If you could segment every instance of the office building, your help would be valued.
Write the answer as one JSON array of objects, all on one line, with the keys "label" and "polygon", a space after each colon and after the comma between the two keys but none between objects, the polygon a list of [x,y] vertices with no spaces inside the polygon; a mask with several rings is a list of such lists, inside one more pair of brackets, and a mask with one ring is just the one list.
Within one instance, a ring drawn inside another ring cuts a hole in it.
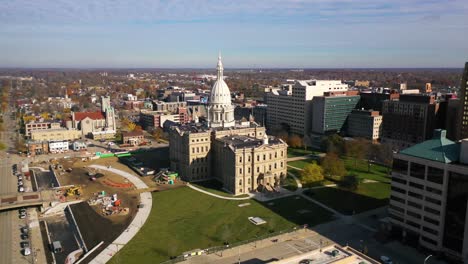
[{"label": "office building", "polygon": [[459,118],[460,128],[460,132],[459,134],[460,138],[468,138],[468,62],[466,62],[464,72],[463,70],[462,80],[460,88],[460,97],[459,95],[461,105],[460,108],[460,114]]},{"label": "office building", "polygon": [[280,90],[274,89],[270,92],[266,94],[267,114],[267,126],[269,130],[284,130],[293,134],[302,135],[307,135],[311,132],[312,122],[312,99],[316,96],[323,96],[325,92],[343,92],[348,90],[348,85],[338,80],[301,80],[295,81],[294,85],[289,85]]},{"label": "office building", "polygon": [[[312,101],[312,133],[323,135],[333,133],[346,132],[346,123],[348,116],[357,105],[361,96],[357,95],[349,95],[344,94],[332,95],[327,95],[325,96],[315,96]],[[357,92],[353,93],[357,94]]]},{"label": "office building", "polygon": [[387,93],[365,92],[361,92],[360,95],[360,101],[357,109],[372,110],[379,111],[381,114],[382,110],[382,106],[384,101],[387,100],[395,100],[399,98],[400,94],[394,90]]},{"label": "office building", "polygon": [[468,198],[468,140],[464,140],[460,143],[454,142],[446,138],[446,132],[442,130],[436,130],[432,139],[420,143],[394,154],[389,212],[392,232],[411,244],[416,243],[430,250],[441,253],[451,258],[468,261],[468,231],[466,227]]},{"label": "office building", "polygon": [[61,127],[61,126],[60,122],[56,121],[47,121],[37,122],[33,121],[25,124],[25,135],[26,137],[30,137],[31,133],[31,131],[38,130],[57,129]]},{"label": "office building", "polygon": [[140,113],[140,122],[145,130],[149,130],[154,129],[159,127],[162,128],[165,122],[169,121],[173,122],[177,124],[184,124],[188,122],[189,118],[187,112],[187,108],[179,107],[175,112],[159,111],[150,111],[142,110]]},{"label": "office building", "polygon": [[31,139],[34,141],[56,141],[67,140],[69,141],[77,139],[81,137],[81,132],[78,130],[72,129],[61,128],[57,129],[37,130],[31,131]]},{"label": "office building", "polygon": [[386,100],[383,104],[382,114],[383,118],[382,133],[382,142],[391,145],[393,149],[397,150],[406,148],[415,144],[431,138],[433,132],[436,127],[436,118],[437,104],[433,95],[401,95],[399,100]]},{"label": "office building", "polygon": [[380,137],[382,129],[382,117],[378,111],[364,110],[352,110],[348,116],[347,127],[347,132],[348,136],[368,139],[373,141],[377,141]]}]

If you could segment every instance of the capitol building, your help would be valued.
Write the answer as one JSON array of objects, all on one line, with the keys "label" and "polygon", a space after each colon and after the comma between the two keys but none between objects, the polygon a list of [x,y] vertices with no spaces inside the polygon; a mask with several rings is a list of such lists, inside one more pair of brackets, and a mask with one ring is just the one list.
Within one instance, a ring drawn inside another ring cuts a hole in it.
[{"label": "capitol building", "polygon": [[179,173],[184,181],[195,181],[215,179],[222,183],[224,189],[236,195],[265,190],[274,190],[287,175],[287,144],[281,140],[267,135],[265,128],[252,121],[235,120],[230,90],[223,77],[223,65],[219,55],[217,67],[217,79],[212,88],[207,109],[207,122],[200,123],[196,115],[192,123],[171,127],[169,134],[170,144],[170,157],[171,169]]}]

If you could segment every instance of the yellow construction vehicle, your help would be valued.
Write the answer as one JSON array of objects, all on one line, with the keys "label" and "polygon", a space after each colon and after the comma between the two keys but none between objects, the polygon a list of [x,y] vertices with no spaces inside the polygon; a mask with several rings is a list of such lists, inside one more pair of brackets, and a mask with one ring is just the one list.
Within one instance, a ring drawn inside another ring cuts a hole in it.
[{"label": "yellow construction vehicle", "polygon": [[82,192],[81,187],[78,187],[74,186],[76,187],[72,187],[68,189],[67,188],[66,195],[67,196],[72,196],[77,195],[77,196],[81,195]]}]

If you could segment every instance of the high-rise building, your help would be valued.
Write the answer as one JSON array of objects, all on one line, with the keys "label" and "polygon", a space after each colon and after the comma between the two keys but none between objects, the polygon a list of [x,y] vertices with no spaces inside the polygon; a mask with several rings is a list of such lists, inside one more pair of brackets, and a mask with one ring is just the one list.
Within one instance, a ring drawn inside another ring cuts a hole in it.
[{"label": "high-rise building", "polygon": [[460,137],[463,138],[468,138],[468,62],[466,62],[464,70],[462,77],[462,80],[460,88],[461,111],[459,119],[460,127]]},{"label": "high-rise building", "polygon": [[401,95],[398,100],[386,100],[383,104],[382,114],[383,118],[382,133],[382,143],[386,143],[392,146],[393,149],[403,149],[431,138],[433,132],[436,127],[436,118],[437,104],[433,95],[421,95]]},{"label": "high-rise building", "polygon": [[393,233],[400,236],[407,241],[414,241],[426,248],[466,262],[468,258],[468,231],[467,224],[468,186],[468,138],[459,143],[447,140],[445,130],[435,130],[433,138],[403,150],[394,155],[389,213]]},{"label": "high-rise building", "polygon": [[384,101],[387,100],[393,100],[398,99],[400,95],[397,91],[391,91],[388,93],[364,92],[361,92],[360,95],[361,98],[358,107],[360,109],[369,110],[373,110],[377,111],[382,112],[382,106]]},{"label": "high-rise building", "polygon": [[381,136],[382,118],[378,111],[364,110],[354,110],[348,115],[347,128],[347,134],[352,137],[356,137],[365,138],[374,141],[378,140]]},{"label": "high-rise building", "polygon": [[313,104],[312,109],[312,133],[323,135],[331,133],[338,133],[346,131],[346,123],[348,116],[357,105],[361,96],[357,95],[333,95],[331,96],[315,96],[312,101]]},{"label": "high-rise building", "polygon": [[325,92],[343,92],[348,90],[348,85],[343,83],[339,80],[301,80],[295,81],[294,85],[287,86],[287,88],[280,90],[273,90],[266,94],[267,112],[267,126],[269,130],[277,130],[275,129],[285,130],[291,133],[301,135],[307,135],[311,132],[312,122],[312,99],[316,96],[323,96]]}]

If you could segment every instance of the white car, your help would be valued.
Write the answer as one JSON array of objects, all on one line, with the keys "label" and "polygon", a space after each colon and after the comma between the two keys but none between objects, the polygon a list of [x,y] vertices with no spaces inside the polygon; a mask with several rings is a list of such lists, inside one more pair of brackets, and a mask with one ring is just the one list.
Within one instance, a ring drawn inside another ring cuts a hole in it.
[{"label": "white car", "polygon": [[31,254],[31,249],[29,247],[25,247],[22,251],[24,252],[22,252],[24,256],[27,256]]},{"label": "white car", "polygon": [[23,180],[23,177],[20,175],[17,176],[18,180]]},{"label": "white car", "polygon": [[23,186],[23,181],[22,180],[18,180],[18,186]]},{"label": "white car", "polygon": [[25,191],[24,188],[25,187],[19,186],[18,188],[18,192],[24,192]]},{"label": "white car", "polygon": [[390,257],[385,256],[381,256],[380,259],[382,262],[382,263],[387,264],[393,264],[393,263]]}]

